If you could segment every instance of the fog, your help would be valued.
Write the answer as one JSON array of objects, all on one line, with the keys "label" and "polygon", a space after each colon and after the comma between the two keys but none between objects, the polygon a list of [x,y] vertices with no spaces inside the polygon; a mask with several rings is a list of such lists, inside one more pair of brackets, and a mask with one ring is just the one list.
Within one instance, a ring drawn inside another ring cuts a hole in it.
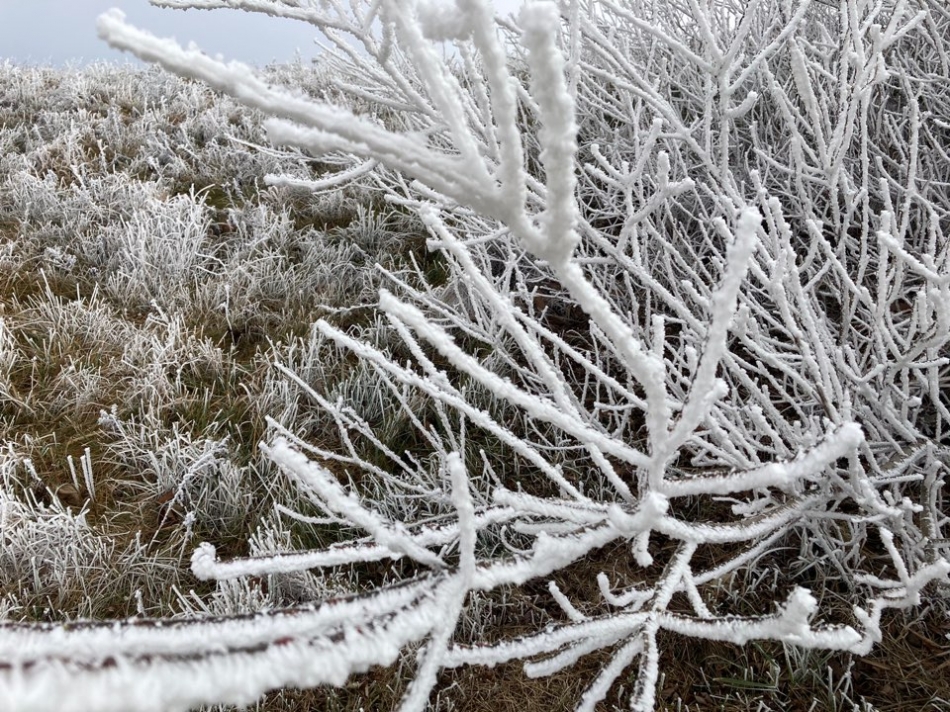
[{"label": "fog", "polygon": [[[18,63],[45,64],[83,64],[96,61],[135,62],[132,57],[111,49],[96,36],[95,17],[112,6],[122,9],[130,22],[161,36],[172,36],[182,43],[194,42],[206,52],[255,64],[292,60],[296,55],[308,60],[319,53],[315,29],[303,23],[233,10],[186,11],[155,8],[145,0],[0,0],[0,60],[9,59]],[[498,11],[508,13],[521,4],[521,0],[498,0],[495,4]]]}]

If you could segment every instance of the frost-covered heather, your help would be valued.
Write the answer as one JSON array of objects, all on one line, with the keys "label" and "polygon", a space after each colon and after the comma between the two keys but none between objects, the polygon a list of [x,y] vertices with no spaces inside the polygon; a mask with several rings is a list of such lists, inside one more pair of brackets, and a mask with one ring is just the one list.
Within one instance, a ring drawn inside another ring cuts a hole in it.
[{"label": "frost-covered heather", "polygon": [[[883,637],[887,611],[927,605],[946,614],[948,512],[943,497],[950,456],[950,270],[947,97],[949,14],[937,1],[885,0],[753,3],[531,2],[515,20],[496,20],[483,0],[311,4],[277,0],[162,0],[155,4],[181,8],[235,7],[301,19],[326,32],[339,51],[324,68],[325,90],[289,88],[130,27],[116,10],[100,18],[99,34],[110,43],[233,97],[261,114],[268,141],[333,164],[317,175],[266,165],[270,215],[256,223],[247,207],[233,229],[281,225],[282,202],[309,188],[316,203],[344,187],[391,209],[359,212],[347,227],[350,244],[376,245],[387,220],[423,227],[437,257],[382,265],[378,306],[354,326],[331,307],[307,335],[260,356],[274,361],[254,413],[271,415],[259,476],[293,484],[243,558],[216,548],[213,536],[193,549],[192,572],[220,586],[201,621],[4,627],[2,693],[24,709],[74,709],[184,709],[200,703],[249,703],[270,688],[345,683],[352,674],[415,657],[416,667],[400,708],[421,711],[450,671],[520,661],[527,677],[547,677],[598,660],[574,708],[591,711],[605,700],[644,711],[662,704],[664,646],[772,641],[797,649],[870,654]],[[187,277],[207,265],[206,231],[182,229],[174,257],[154,266],[163,240],[127,219],[108,256],[118,263],[100,288],[117,300],[146,299],[151,318],[170,328],[184,304],[216,304],[179,296],[212,281]],[[102,422],[172,473],[183,498],[208,483],[203,463],[223,463],[227,443],[181,438],[164,450],[142,415],[105,414]],[[505,595],[544,583],[554,616],[514,636],[500,626]],[[251,583],[276,580],[301,604],[278,608]],[[205,489],[208,511],[240,511],[224,487]],[[294,551],[286,527],[308,525],[316,546]],[[194,225],[190,190],[171,225]],[[341,539],[329,547],[316,531]]]}]

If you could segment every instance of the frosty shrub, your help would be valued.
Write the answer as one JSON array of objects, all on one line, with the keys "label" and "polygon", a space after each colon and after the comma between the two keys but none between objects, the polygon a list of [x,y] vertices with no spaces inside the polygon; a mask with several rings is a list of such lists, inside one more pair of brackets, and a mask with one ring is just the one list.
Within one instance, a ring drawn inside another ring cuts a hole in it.
[{"label": "frosty shrub", "polygon": [[[264,451],[309,501],[313,512],[290,514],[333,533],[339,542],[321,549],[223,560],[205,543],[192,556],[193,573],[222,583],[310,569],[325,572],[399,559],[398,575],[368,577],[349,594],[283,608],[202,619],[2,628],[0,694],[6,710],[176,710],[203,703],[248,703],[272,687],[344,683],[350,675],[417,650],[417,664],[402,709],[423,710],[442,670],[522,660],[529,677],[551,675],[598,651],[605,662],[575,707],[591,711],[633,667],[625,694],[631,710],[655,708],[661,643],[681,636],[741,644],[758,639],[866,655],[881,638],[882,613],[939,595],[950,571],[942,490],[950,461],[950,251],[947,185],[950,101],[936,79],[947,76],[950,17],[938,2],[891,0],[621,2],[613,0],[530,1],[515,20],[496,19],[486,0],[379,0],[373,3],[260,0],[156,0],[175,8],[237,8],[308,21],[336,47],[327,72],[360,112],[336,107],[127,25],[117,10],[101,16],[98,31],[111,44],[217,89],[271,117],[265,124],[270,141],[350,164],[316,180],[271,176],[270,183],[322,192],[350,183],[376,186],[398,210],[419,216],[441,261],[440,274],[392,275],[377,304],[389,330],[372,344],[321,320],[313,337],[355,355],[369,381],[358,399],[402,419],[400,431],[319,390],[302,369],[276,365],[339,428],[339,451],[314,447],[293,419],[275,422]],[[518,638],[492,628],[490,596],[536,580],[546,581],[561,619]]]}]

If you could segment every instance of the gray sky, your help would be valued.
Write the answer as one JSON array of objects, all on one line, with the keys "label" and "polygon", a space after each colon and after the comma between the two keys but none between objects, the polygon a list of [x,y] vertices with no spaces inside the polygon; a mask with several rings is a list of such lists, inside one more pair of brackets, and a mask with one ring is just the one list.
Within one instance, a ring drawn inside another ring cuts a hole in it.
[{"label": "gray sky", "polygon": [[[298,49],[304,58],[314,57],[318,50],[313,40],[316,34],[313,28],[303,23],[232,10],[186,11],[154,8],[145,0],[0,0],[0,60],[8,58],[16,62],[45,63],[87,62],[96,60],[131,61],[129,56],[112,50],[96,37],[95,18],[110,7],[118,7],[126,13],[128,21],[159,36],[172,36],[185,45],[192,40],[210,55],[222,54],[225,58],[260,64],[292,59]],[[509,12],[521,4],[521,0],[494,0],[500,11]]]}]

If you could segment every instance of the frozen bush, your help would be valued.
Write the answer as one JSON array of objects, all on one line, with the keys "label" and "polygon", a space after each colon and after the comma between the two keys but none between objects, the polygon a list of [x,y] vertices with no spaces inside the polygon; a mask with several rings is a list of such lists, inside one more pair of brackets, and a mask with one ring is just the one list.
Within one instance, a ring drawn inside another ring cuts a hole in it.
[{"label": "frozen bush", "polygon": [[[66,630],[4,629],[3,694],[22,709],[62,709],[61,689],[75,709],[183,709],[202,702],[246,703],[273,686],[341,684],[353,673],[394,662],[406,646],[422,646],[403,709],[423,709],[442,669],[524,660],[528,676],[551,675],[602,649],[610,656],[576,706],[592,711],[628,667],[636,666],[629,707],[647,711],[655,706],[662,633],[741,644],[757,639],[865,655],[880,640],[883,611],[918,605],[928,584],[947,583],[942,490],[948,464],[947,352],[950,330],[945,150],[947,97],[925,78],[946,69],[947,14],[936,4],[883,0],[760,3],[532,2],[512,21],[497,21],[484,0],[456,0],[453,5],[409,0],[311,6],[277,0],[162,0],[155,4],[184,8],[238,7],[311,22],[335,43],[348,68],[337,88],[378,108],[358,114],[267,83],[241,64],[226,64],[128,26],[117,10],[100,18],[100,34],[115,46],[225,92],[266,114],[269,139],[312,153],[349,156],[353,168],[293,186],[324,190],[351,181],[381,187],[389,201],[419,216],[454,288],[430,284],[423,275],[393,274],[378,302],[400,344],[375,345],[321,319],[316,331],[357,357],[412,427],[412,448],[394,442],[344,401],[332,399],[287,367],[283,373],[333,418],[343,449],[335,453],[308,444],[291,422],[275,423],[264,451],[345,541],[324,549],[223,561],[208,543],[194,551],[193,572],[217,581],[403,559],[408,576],[351,594],[243,617],[216,616],[175,626],[139,621]],[[465,602],[544,578],[563,617],[521,638],[470,639],[492,621],[459,621],[494,610]],[[632,573],[612,578],[588,562],[611,544]],[[715,591],[731,584],[759,614],[739,615],[715,601]],[[739,571],[784,565],[782,577],[741,577]],[[820,605],[826,591],[846,598],[851,611]],[[798,544],[801,561],[783,561],[779,549]],[[599,596],[574,596],[579,574]],[[452,56],[438,50],[444,40],[458,47]],[[499,419],[492,400],[514,415]]]}]

